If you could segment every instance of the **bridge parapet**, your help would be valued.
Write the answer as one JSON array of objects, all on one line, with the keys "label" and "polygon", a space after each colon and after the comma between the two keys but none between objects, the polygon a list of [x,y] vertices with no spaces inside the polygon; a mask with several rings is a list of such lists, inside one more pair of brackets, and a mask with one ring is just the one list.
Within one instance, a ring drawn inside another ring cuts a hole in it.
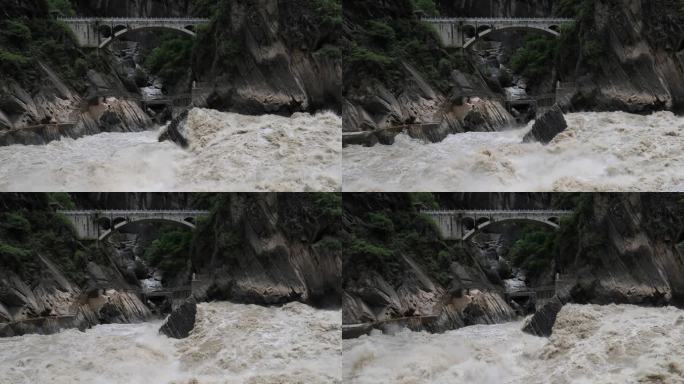
[{"label": "bridge parapet", "polygon": [[509,221],[527,221],[538,222],[559,229],[561,217],[569,216],[574,212],[566,210],[424,210],[420,213],[430,216],[435,222],[442,238],[449,240],[467,240],[476,233],[496,222]]},{"label": "bridge parapet", "polygon": [[72,224],[79,238],[93,240],[102,240],[121,227],[130,223],[146,221],[157,222],[174,222],[191,228],[195,228],[195,220],[199,217],[207,216],[210,211],[198,210],[60,210],[58,212],[67,218]]},{"label": "bridge parapet", "polygon": [[458,47],[467,48],[479,39],[487,35],[496,30],[513,29],[532,29],[542,31],[550,34],[554,36],[559,36],[563,24],[574,22],[574,19],[564,18],[444,18],[434,17],[432,18],[422,18],[422,21],[432,25],[436,30],[443,44],[449,47]]},{"label": "bridge parapet", "polygon": [[74,17],[70,18],[59,18],[58,20],[66,24],[73,32],[80,46],[84,47],[103,48],[115,38],[133,30],[148,28],[157,29],[162,28],[176,30],[195,37],[195,26],[209,23],[210,19],[198,18],[93,18]]}]

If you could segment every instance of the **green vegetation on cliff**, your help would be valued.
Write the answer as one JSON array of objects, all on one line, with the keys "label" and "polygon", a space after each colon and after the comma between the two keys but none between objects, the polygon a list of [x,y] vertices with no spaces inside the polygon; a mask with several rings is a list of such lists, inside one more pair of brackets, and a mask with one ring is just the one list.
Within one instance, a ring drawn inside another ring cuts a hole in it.
[{"label": "green vegetation on cliff", "polygon": [[70,201],[65,199],[64,194],[33,194],[22,196],[3,196],[4,211],[0,215],[0,267],[8,270],[17,272],[25,281],[32,281],[40,277],[40,271],[47,267],[41,259],[41,255],[54,262],[64,273],[71,280],[79,283],[84,281],[87,259],[85,250],[74,237],[70,224],[61,216],[53,211],[51,206],[69,205]]},{"label": "green vegetation on cliff", "polygon": [[538,34],[532,34],[526,38],[524,45],[515,52],[511,58],[511,68],[517,74],[524,76],[534,82],[541,79],[548,74],[552,65],[558,49],[558,41],[556,38]]},{"label": "green vegetation on cliff", "polygon": [[189,72],[192,52],[194,48],[194,39],[184,36],[180,36],[176,33],[165,33],[160,36],[159,45],[146,57],[145,64],[150,72],[162,78],[167,85],[172,85]]},{"label": "green vegetation on cliff", "polygon": [[163,271],[166,277],[175,275],[186,268],[188,264],[190,250],[193,237],[193,232],[174,225],[163,225],[157,232],[157,237],[145,250],[145,259],[150,266],[156,267]]},{"label": "green vegetation on cliff", "polygon": [[[430,1],[420,1],[415,3],[403,1],[392,5],[393,9],[384,9],[382,5],[360,4],[355,0],[353,6],[373,15],[386,13],[385,17],[370,17],[363,15],[348,15],[350,23],[355,24],[349,30],[345,46],[344,85],[347,90],[361,87],[370,81],[377,80],[392,90],[404,84],[405,76],[404,63],[410,64],[424,76],[430,83],[445,92],[449,86],[449,76],[452,70],[465,68],[466,64],[458,49],[450,49],[443,47],[433,28],[415,17],[413,13],[418,6],[424,11],[435,5]],[[392,13],[400,16],[393,17]]]},{"label": "green vegetation on cliff", "polygon": [[[428,193],[420,194],[345,194],[344,204],[346,217],[350,224],[345,224],[345,234],[343,240],[343,274],[351,279],[358,277],[367,272],[377,272],[389,282],[398,285],[403,277],[405,261],[404,257],[408,257],[418,263],[429,276],[444,286],[449,285],[451,265],[454,261],[469,264],[475,262],[460,248],[450,246],[440,238],[434,223],[430,217],[420,214],[420,205],[426,204],[431,206],[436,199]],[[415,206],[416,201],[420,201],[419,206]]]}]

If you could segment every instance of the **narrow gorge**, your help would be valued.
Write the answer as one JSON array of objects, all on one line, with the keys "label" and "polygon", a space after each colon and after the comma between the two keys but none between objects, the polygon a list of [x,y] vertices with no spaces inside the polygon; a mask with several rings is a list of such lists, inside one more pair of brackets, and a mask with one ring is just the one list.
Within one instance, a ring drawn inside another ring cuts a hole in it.
[{"label": "narrow gorge", "polygon": [[417,383],[575,383],[586,382],[631,383],[648,382],[677,383],[684,379],[681,344],[684,315],[681,284],[684,279],[684,195],[675,194],[497,193],[345,194],[344,204],[343,305],[343,376],[347,382],[358,383],[411,381]]},{"label": "narrow gorge", "polygon": [[[264,1],[245,3],[229,1],[100,1],[12,1],[0,11],[3,15],[0,55],[0,158],[6,166],[0,167],[0,183],[15,191],[186,190],[336,191],[341,189],[339,172],[341,63],[337,47],[340,3],[332,0]],[[143,178],[129,171],[130,166],[147,170]],[[28,181],[22,179],[27,173],[36,176]],[[273,177],[287,173],[291,179]],[[181,119],[188,111],[193,119]],[[254,174],[257,168],[264,172],[260,177]]]},{"label": "narrow gorge", "polygon": [[478,2],[426,1],[369,2],[349,0],[344,6],[346,49],[349,58],[344,68],[343,181],[346,191],[653,191],[682,191],[684,120],[681,115],[684,80],[684,64],[682,50],[684,13],[680,2],[667,0],[573,1],[542,1],[502,0]]},{"label": "narrow gorge", "polygon": [[339,230],[340,195],[315,194],[53,193],[49,194],[5,194],[1,196],[0,233],[0,334],[2,378],[14,383],[97,381],[142,383],[149,380],[177,383],[250,382],[319,382],[342,383],[338,369],[341,353],[339,341],[341,300]]}]

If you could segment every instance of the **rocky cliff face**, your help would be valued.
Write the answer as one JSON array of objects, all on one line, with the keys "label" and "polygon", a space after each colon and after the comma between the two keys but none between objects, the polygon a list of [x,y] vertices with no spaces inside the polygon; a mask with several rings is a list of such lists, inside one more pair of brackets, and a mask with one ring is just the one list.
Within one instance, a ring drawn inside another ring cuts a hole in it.
[{"label": "rocky cliff face", "polygon": [[554,1],[552,0],[463,0],[456,1],[442,0],[437,0],[436,2],[442,15],[465,17],[547,17],[551,15],[554,7]]},{"label": "rocky cliff face", "polygon": [[125,264],[118,264],[109,256],[112,251],[84,244],[76,239],[67,225],[49,207],[50,202],[44,194],[6,194],[0,199],[2,228],[0,235],[2,246],[0,264],[0,336],[10,336],[28,333],[52,333],[64,328],[84,328],[103,323],[144,321],[153,315],[141,301],[135,291],[137,279],[127,271]]},{"label": "rocky cliff face", "polygon": [[583,19],[579,26],[581,44],[585,47],[588,42],[584,36],[592,36],[592,43],[601,46],[600,60],[593,67],[587,66],[581,55],[576,66],[570,68],[561,66],[564,81],[575,80],[579,89],[573,100],[573,107],[577,109],[610,110],[620,110],[639,113],[665,109],[680,110],[684,104],[684,58],[681,53],[684,30],[684,16],[679,9],[676,1],[668,0],[622,0],[615,2],[594,2],[594,11],[589,18]]},{"label": "rocky cliff face", "polygon": [[556,267],[561,275],[563,289],[569,291],[572,301],[582,303],[596,303],[669,304],[684,305],[684,206],[681,194],[593,194],[593,202],[577,221],[575,229],[563,235]]},{"label": "rocky cliff face", "polygon": [[[442,76],[441,80],[427,80],[425,71],[434,71],[438,61],[449,63],[451,53],[440,47],[435,37],[428,34],[425,41],[414,41],[430,51],[421,53],[435,59],[433,63],[416,65],[398,57],[390,60],[402,62],[398,69],[379,69],[375,71],[400,72],[400,81],[377,80],[385,78],[385,73],[360,78],[358,72],[347,69],[343,105],[343,131],[348,134],[345,138],[346,144],[357,144],[372,145],[376,143],[391,144],[395,135],[402,131],[413,137],[435,142],[443,140],[448,134],[472,131],[493,131],[514,124],[515,120],[493,94],[486,82],[470,65],[463,65],[460,70],[444,68],[439,69],[451,73],[447,76]],[[408,23],[416,23],[410,2],[370,3],[352,1],[345,9],[346,34],[350,42],[350,55],[363,56],[355,51],[371,33],[365,28],[372,28],[373,23],[388,17]],[[371,38],[367,43],[368,52],[378,49]],[[367,66],[372,64],[374,54],[366,53]],[[418,57],[418,61],[428,59]]]},{"label": "rocky cliff face", "polygon": [[27,40],[20,44],[11,39],[3,39],[0,43],[0,48],[13,54],[30,55],[25,62],[15,67],[5,63],[0,69],[0,145],[19,144],[43,144],[62,136],[75,137],[102,132],[116,132],[137,131],[149,128],[154,124],[137,102],[127,101],[124,95],[139,92],[135,82],[131,80],[127,70],[118,59],[108,52],[103,51],[100,55],[88,54],[79,48],[61,25],[49,19],[45,2],[16,1],[4,7],[3,11],[8,17],[9,22],[16,23],[18,28],[26,28]]},{"label": "rocky cliff face", "polygon": [[405,194],[347,194],[344,202],[345,231],[343,315],[343,324],[346,324],[345,337],[351,337],[375,328],[390,330],[398,325],[405,326],[415,330],[426,330],[437,332],[473,324],[501,322],[513,318],[516,314],[503,298],[503,289],[490,279],[491,274],[470,249],[450,246],[440,240],[433,227],[423,220],[413,207],[417,203]]},{"label": "rocky cliff face", "polygon": [[193,57],[193,71],[197,79],[213,87],[207,96],[207,106],[214,109],[249,114],[273,113],[278,114],[289,114],[299,111],[313,112],[322,109],[340,111],[341,63],[335,47],[339,34],[338,10],[327,11],[312,5],[336,2],[314,2],[306,0],[261,0],[244,2],[224,2],[205,34],[199,38]]},{"label": "rocky cliff face", "polygon": [[188,17],[191,13],[193,0],[98,0],[94,1],[86,0],[77,0],[75,3],[78,15],[94,17],[94,16],[121,17]]},{"label": "rocky cliff face", "polygon": [[204,291],[197,295],[199,299],[220,299],[247,303],[270,304],[299,301],[315,305],[339,305],[340,299],[341,260],[338,236],[340,204],[341,196],[337,194],[225,194],[218,197],[216,210],[210,219],[199,227],[192,259],[193,268],[204,285]]}]

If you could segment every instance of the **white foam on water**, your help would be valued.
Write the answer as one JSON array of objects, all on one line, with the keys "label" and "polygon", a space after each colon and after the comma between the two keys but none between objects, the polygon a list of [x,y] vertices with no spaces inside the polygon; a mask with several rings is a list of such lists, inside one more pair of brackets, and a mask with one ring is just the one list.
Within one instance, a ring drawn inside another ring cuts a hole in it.
[{"label": "white foam on water", "polygon": [[185,150],[170,142],[157,142],[158,132],[148,131],[129,133],[103,133],[76,139],[63,138],[44,145],[16,145],[0,147],[0,190],[7,191],[215,191],[219,190],[242,191],[333,191],[341,189],[341,119],[332,112],[325,112],[314,115],[299,113],[286,117],[272,115],[250,116],[196,108],[190,111],[189,127],[190,149]]},{"label": "white foam on water", "polygon": [[216,302],[198,304],[197,325],[188,338],[180,340],[171,339],[157,333],[161,323],[99,325],[86,331],[68,330],[52,335],[29,335],[0,339],[0,384],[68,383],[111,384],[266,384],[300,383],[304,384],[341,383],[341,312],[315,309],[300,303],[291,303],[279,308]]},{"label": "white foam on water", "polygon": [[684,311],[672,307],[658,308],[647,308],[628,305],[566,305],[559,314],[552,336],[548,339],[522,333],[522,321],[503,324],[471,326],[439,334],[403,331],[393,336],[379,334],[343,341],[343,376],[346,383],[428,384],[634,384],[641,383],[676,384],[684,382]]},{"label": "white foam on water", "polygon": [[569,127],[546,146],[539,143],[520,143],[532,124],[525,128],[498,132],[473,132],[451,135],[441,142],[428,144],[402,134],[396,137],[396,144],[389,146],[377,145],[373,147],[349,146],[343,150],[343,183],[345,191],[615,191],[684,191],[684,119],[669,112],[657,112],[647,116],[636,115],[622,112],[584,112],[566,114]]}]

